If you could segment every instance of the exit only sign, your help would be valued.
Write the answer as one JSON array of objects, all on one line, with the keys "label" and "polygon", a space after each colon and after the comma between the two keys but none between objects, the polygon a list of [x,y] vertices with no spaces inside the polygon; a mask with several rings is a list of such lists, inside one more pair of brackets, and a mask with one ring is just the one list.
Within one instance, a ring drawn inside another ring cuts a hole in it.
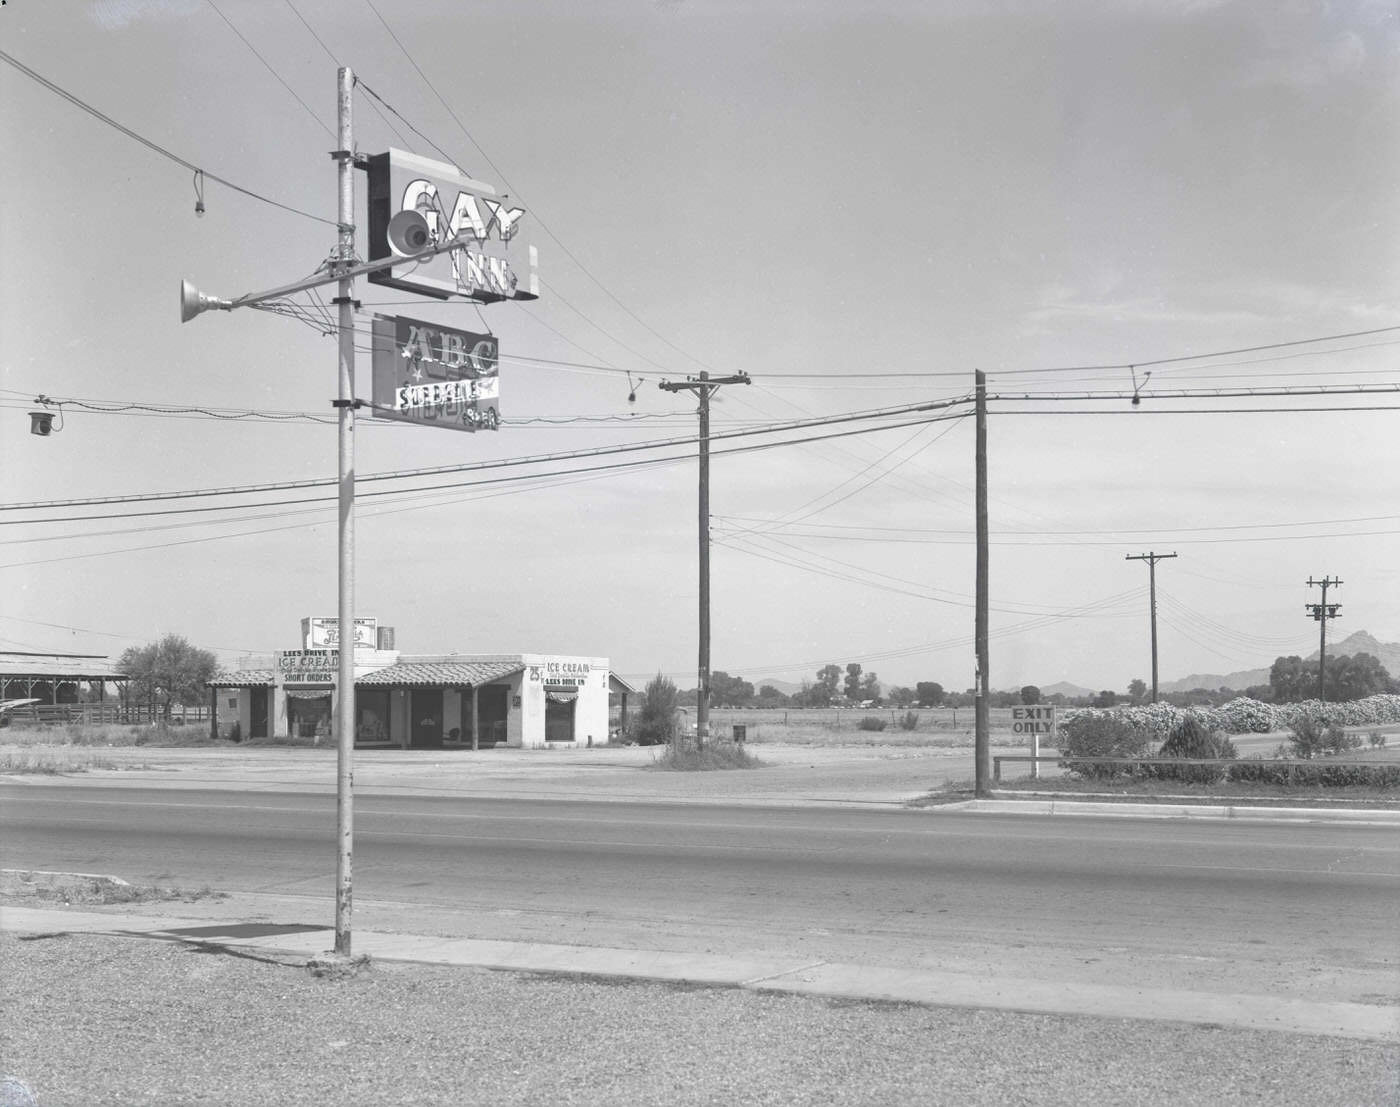
[{"label": "exit only sign", "polygon": [[1048,705],[1012,707],[1012,729],[1014,734],[1051,734],[1055,732],[1056,722],[1056,707]]}]

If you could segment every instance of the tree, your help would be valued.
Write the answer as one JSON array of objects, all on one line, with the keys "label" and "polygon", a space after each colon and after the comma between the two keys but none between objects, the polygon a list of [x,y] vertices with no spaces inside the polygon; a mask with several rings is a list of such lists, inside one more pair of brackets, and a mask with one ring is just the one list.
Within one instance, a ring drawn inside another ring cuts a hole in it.
[{"label": "tree", "polygon": [[916,683],[915,693],[918,705],[922,707],[940,706],[944,701],[946,693],[942,685],[936,682],[927,682],[921,681]]},{"label": "tree", "polygon": [[141,647],[131,647],[124,651],[118,662],[118,669],[130,678],[126,694],[136,702],[160,708],[162,720],[169,720],[172,704],[179,703],[183,705],[202,703],[208,694],[207,683],[217,673],[218,663],[213,653],[193,646],[181,635],[169,634],[158,641]]},{"label": "tree", "polygon": [[829,664],[817,672],[817,682],[804,690],[804,706],[819,707],[829,706],[837,697],[841,678],[841,669],[836,664]]},{"label": "tree", "polygon": [[878,703],[881,697],[881,687],[876,672],[867,672],[862,675],[860,690],[860,702],[873,701]]},{"label": "tree", "polygon": [[1311,666],[1296,655],[1278,657],[1271,667],[1269,680],[1275,702],[1287,703],[1315,697],[1317,689],[1316,666]]},{"label": "tree", "polygon": [[917,702],[917,694],[913,689],[903,686],[896,686],[889,688],[886,699],[893,705],[902,708],[910,706]]},{"label": "tree", "polygon": [[1145,682],[1139,678],[1135,678],[1128,684],[1128,694],[1134,704],[1140,703],[1145,699],[1148,690]]},{"label": "tree", "polygon": [[676,684],[659,672],[644,688],[640,709],[633,727],[633,734],[638,744],[645,745],[665,743],[673,739],[676,728],[675,720],[679,696]]},{"label": "tree", "polygon": [[861,700],[861,680],[862,666],[858,663],[849,663],[846,667],[846,673],[844,683],[844,692],[847,699],[857,702]]},{"label": "tree", "polygon": [[768,708],[781,706],[789,702],[789,697],[773,686],[765,684],[760,686],[757,695],[757,706]]},{"label": "tree", "polygon": [[1326,674],[1327,686],[1327,699],[1332,702],[1350,701],[1388,692],[1395,691],[1395,683],[1386,669],[1376,657],[1363,651],[1354,655],[1344,655],[1329,661]]},{"label": "tree", "polygon": [[741,707],[750,704],[754,697],[754,686],[740,677],[732,677],[722,671],[713,671],[710,678],[710,697],[712,706],[725,707]]},{"label": "tree", "polygon": [[1117,702],[1117,697],[1115,693],[1109,690],[1101,690],[1097,696],[1093,699],[1093,706],[1098,707],[1113,707]]},{"label": "tree", "polygon": [[1020,690],[1020,700],[1023,705],[1038,705],[1041,701],[1041,692],[1038,687],[1031,685],[1025,685]]}]

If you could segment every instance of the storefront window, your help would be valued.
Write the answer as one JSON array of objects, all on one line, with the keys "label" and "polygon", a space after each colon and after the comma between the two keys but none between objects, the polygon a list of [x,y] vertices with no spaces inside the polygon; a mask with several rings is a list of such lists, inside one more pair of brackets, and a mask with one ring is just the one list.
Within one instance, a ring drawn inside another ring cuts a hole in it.
[{"label": "storefront window", "polygon": [[356,741],[363,744],[384,743],[390,741],[389,726],[389,690],[357,690],[357,708]]}]

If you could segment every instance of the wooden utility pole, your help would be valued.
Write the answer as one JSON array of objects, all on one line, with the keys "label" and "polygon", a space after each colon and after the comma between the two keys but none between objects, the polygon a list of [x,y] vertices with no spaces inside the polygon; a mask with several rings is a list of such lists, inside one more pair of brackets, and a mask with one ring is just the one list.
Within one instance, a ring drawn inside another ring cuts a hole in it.
[{"label": "wooden utility pole", "polygon": [[338,164],[338,205],[339,237],[336,262],[341,274],[334,303],[338,309],[339,346],[338,441],[339,528],[338,545],[338,672],[336,688],[337,784],[337,855],[334,953],[349,958],[352,952],[353,756],[355,735],[354,632],[354,513],[355,345],[353,279],[346,273],[355,263],[354,155],[351,100],[355,77],[350,68],[338,69],[338,148],[333,154]]},{"label": "wooden utility pole", "polygon": [[984,798],[990,794],[989,689],[989,545],[988,522],[986,390],[986,379],[983,371],[975,371],[975,470],[976,556],[975,645],[976,655],[975,708],[975,796]]},{"label": "wooden utility pole", "polygon": [[731,376],[712,378],[703,370],[697,378],[689,378],[684,382],[661,381],[658,388],[670,392],[690,391],[697,395],[699,404],[699,477],[698,518],[699,581],[699,632],[696,729],[697,748],[703,748],[709,736],[708,704],[710,680],[710,605],[709,410],[710,396],[723,384],[751,384],[748,374],[741,372]]},{"label": "wooden utility pole", "polygon": [[1327,604],[1327,590],[1331,585],[1340,586],[1343,582],[1339,579],[1324,577],[1320,582],[1311,578],[1306,582],[1310,586],[1320,586],[1322,602],[1318,604],[1305,604],[1305,609],[1320,625],[1319,673],[1318,694],[1320,702],[1326,702],[1325,681],[1326,646],[1326,625],[1328,620],[1339,617],[1340,604]]},{"label": "wooden utility pole", "polygon": [[1155,565],[1158,560],[1174,558],[1178,556],[1175,552],[1161,555],[1150,552],[1144,555],[1128,555],[1125,559],[1146,561],[1149,566],[1150,594],[1151,670],[1152,674],[1151,695],[1151,702],[1156,703],[1158,699],[1158,660],[1155,585]]}]

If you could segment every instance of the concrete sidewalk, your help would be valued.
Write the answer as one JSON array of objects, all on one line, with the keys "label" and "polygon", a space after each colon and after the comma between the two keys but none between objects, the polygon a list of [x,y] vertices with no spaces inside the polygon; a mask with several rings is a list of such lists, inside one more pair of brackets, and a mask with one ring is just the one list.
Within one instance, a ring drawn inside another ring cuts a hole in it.
[{"label": "concrete sidewalk", "polygon": [[[1084,984],[1023,978],[991,978],[954,973],[763,956],[750,957],[357,932],[354,952],[380,961],[425,963],[478,969],[693,984],[858,1000],[1050,1014],[1159,1020],[1392,1042],[1400,1039],[1400,1010],[1385,1006],[1344,1002],[1316,1002],[1271,996]],[[237,955],[262,954],[316,958],[334,944],[333,930],[316,925],[224,922],[169,916],[136,916],[67,910],[6,906],[0,913],[0,929],[20,936],[39,937],[79,934],[178,942]]]}]

